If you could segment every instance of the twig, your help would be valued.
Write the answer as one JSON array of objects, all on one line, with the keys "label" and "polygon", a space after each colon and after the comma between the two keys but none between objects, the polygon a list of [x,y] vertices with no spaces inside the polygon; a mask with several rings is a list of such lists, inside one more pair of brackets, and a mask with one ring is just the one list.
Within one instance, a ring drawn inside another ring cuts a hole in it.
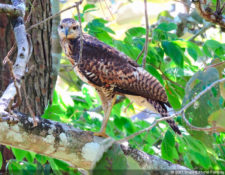
[{"label": "twig", "polygon": [[196,37],[202,34],[207,30],[213,26],[213,24],[211,23],[206,24],[203,28],[202,28],[193,36],[187,41],[194,41]]},{"label": "twig", "polygon": [[16,48],[16,44],[14,43],[13,45],[3,60],[3,64],[6,64],[8,62],[9,58],[12,54],[13,52]]},{"label": "twig", "polygon": [[[214,13],[213,11],[206,3],[206,1],[202,2],[201,0],[192,0],[192,1],[195,5],[196,8],[200,15],[201,16],[206,20],[215,24],[217,24],[221,26],[223,28],[225,28],[225,19],[221,12],[220,13],[221,9],[218,9],[218,5],[216,10]],[[224,8],[223,6],[222,8]]]},{"label": "twig", "polygon": [[204,128],[198,127],[191,125],[189,121],[187,120],[185,116],[184,111],[182,111],[181,116],[182,114],[182,118],[185,122],[192,130],[199,131],[213,131],[217,128],[216,127],[212,127],[208,128],[210,127]]},{"label": "twig", "polygon": [[[17,107],[21,104],[22,101],[21,98],[22,100],[20,88],[18,87],[17,82],[15,75],[13,71],[13,64],[9,59],[7,56],[4,60],[4,61],[8,63],[10,71],[11,76],[13,80],[16,90],[16,94],[18,98],[17,101],[13,106],[9,105],[10,106],[8,107],[13,109]],[[13,100],[14,99],[10,100],[13,101]],[[10,108],[9,110],[11,110]]]},{"label": "twig", "polygon": [[[3,60],[3,64],[7,63],[6,62],[5,59],[7,59],[7,56],[9,60],[9,58],[12,54],[13,52],[16,48],[17,47],[15,43],[14,43],[10,50],[7,54],[5,58]],[[25,24],[27,24],[27,23],[30,19],[32,12],[32,11],[34,8],[33,7],[36,2],[36,0],[34,0],[32,4],[32,9],[27,17],[27,20],[26,18]]]},{"label": "twig", "polygon": [[[143,129],[129,136],[124,138],[117,141],[115,142],[121,143],[125,141],[127,141],[135,137],[136,136],[148,131],[149,131],[160,122],[163,121],[175,118],[176,117],[181,114],[192,105],[203,95],[210,90],[216,85],[219,83],[224,82],[225,82],[225,78],[218,80],[214,82],[205,89],[202,91],[196,96],[187,104],[179,111],[168,117],[165,117],[155,120],[150,127]],[[209,128],[206,128],[206,132],[208,129]],[[210,132],[212,130],[211,128]],[[205,131],[204,128],[203,130]]]},{"label": "twig", "polygon": [[210,68],[212,67],[216,67],[225,63],[225,61],[224,61],[214,64],[208,66],[204,68],[204,72],[205,71]]},{"label": "twig", "polygon": [[102,6],[101,0],[98,0],[100,5],[101,11],[102,9],[103,16],[105,16],[104,9]]},{"label": "twig", "polygon": [[[16,61],[13,67],[14,81],[15,79],[16,83],[14,82],[10,83],[4,92],[1,98],[0,99],[0,116],[4,113],[9,106],[11,102],[18,93],[18,90],[21,86],[21,80],[25,73],[26,66],[29,60],[30,56],[32,52],[32,46],[30,41],[29,43],[26,35],[26,31],[23,20],[23,16],[18,16],[20,17],[12,17],[11,21],[14,29],[15,37],[18,48],[18,51]],[[12,2],[15,7],[15,8],[19,8],[24,11],[22,14],[24,15],[25,14],[25,1],[12,0]]]},{"label": "twig", "polygon": [[142,67],[145,68],[146,63],[146,59],[148,51],[148,44],[149,40],[148,42],[149,34],[149,28],[148,17],[147,4],[147,0],[144,0],[145,14],[146,29],[146,36],[144,50],[144,54]]},{"label": "twig", "polygon": [[109,8],[108,4],[107,4],[106,0],[104,0],[104,2],[108,10],[109,11],[112,18],[113,20],[114,18],[114,17],[110,9]]},{"label": "twig", "polygon": [[82,60],[82,56],[83,46],[83,39],[82,26],[80,14],[79,8],[79,4],[78,3],[76,7],[79,21],[79,26],[80,26],[79,30],[80,36],[80,49],[79,53],[78,66],[79,66]]},{"label": "twig", "polygon": [[142,55],[145,49],[145,47],[143,47],[141,51],[137,57],[136,60],[137,63],[139,59]]},{"label": "twig", "polygon": [[170,79],[159,69],[162,74],[162,77],[166,80],[167,80],[173,84],[183,89],[184,89],[184,87],[178,83]]},{"label": "twig", "polygon": [[31,8],[30,12],[27,17],[25,21],[25,24],[27,24],[27,23],[30,19],[32,12],[32,11],[34,8],[35,4],[37,0],[34,0],[31,6]]},{"label": "twig", "polygon": [[42,21],[41,21],[38,23],[31,26],[27,29],[27,32],[34,28],[35,28],[40,25],[44,23],[45,23],[51,19],[52,19],[64,12],[68,10],[76,7],[82,3],[84,1],[82,0],[78,1],[80,2],[75,2],[77,3],[67,8],[62,10],[55,14],[51,16],[50,16]]},{"label": "twig", "polygon": [[127,111],[127,110],[133,103],[131,100],[130,103],[126,106],[124,110],[123,110],[125,114]]}]

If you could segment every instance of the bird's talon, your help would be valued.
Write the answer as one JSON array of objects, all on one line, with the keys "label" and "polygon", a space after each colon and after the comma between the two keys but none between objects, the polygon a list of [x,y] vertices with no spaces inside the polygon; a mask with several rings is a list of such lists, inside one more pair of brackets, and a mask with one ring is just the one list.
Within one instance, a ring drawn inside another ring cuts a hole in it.
[{"label": "bird's talon", "polygon": [[110,137],[104,132],[95,132],[94,135],[95,136],[107,138]]}]

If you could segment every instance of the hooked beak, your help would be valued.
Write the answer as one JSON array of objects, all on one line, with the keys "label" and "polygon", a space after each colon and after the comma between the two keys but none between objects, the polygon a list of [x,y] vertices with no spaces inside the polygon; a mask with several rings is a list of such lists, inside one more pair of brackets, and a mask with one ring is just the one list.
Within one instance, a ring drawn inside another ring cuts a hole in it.
[{"label": "hooked beak", "polygon": [[69,30],[69,28],[67,27],[65,28],[65,32],[66,38],[67,38]]}]

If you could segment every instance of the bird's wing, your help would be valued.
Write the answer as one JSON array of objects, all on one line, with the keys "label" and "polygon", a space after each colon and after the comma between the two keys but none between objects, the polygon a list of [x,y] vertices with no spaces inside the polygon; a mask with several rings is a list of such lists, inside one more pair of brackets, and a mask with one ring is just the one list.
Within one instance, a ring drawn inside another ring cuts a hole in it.
[{"label": "bird's wing", "polygon": [[[163,87],[158,80],[142,68],[134,61],[130,58],[124,54],[89,35],[85,35],[84,38],[83,43],[82,62],[79,69],[90,82],[98,86],[102,86],[108,88],[113,88],[114,92],[124,94],[136,95],[141,96],[155,100],[158,100],[163,102],[167,102],[167,96],[165,91]],[[76,50],[74,53],[77,57],[79,49],[74,49]]]}]

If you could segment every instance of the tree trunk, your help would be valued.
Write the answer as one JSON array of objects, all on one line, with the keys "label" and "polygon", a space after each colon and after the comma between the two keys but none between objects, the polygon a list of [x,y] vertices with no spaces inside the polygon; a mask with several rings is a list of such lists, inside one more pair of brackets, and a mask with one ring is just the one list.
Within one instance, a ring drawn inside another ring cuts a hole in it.
[{"label": "tree trunk", "polygon": [[[56,75],[51,74],[52,70],[51,42],[52,22],[50,19],[48,22],[33,29],[28,32],[30,34],[33,45],[33,52],[29,63],[27,67],[28,69],[26,74],[24,78],[24,83],[26,91],[26,95],[30,106],[35,115],[42,115],[51,98],[51,95],[53,91],[56,78]],[[8,65],[3,65],[2,61],[12,47],[15,40],[13,31],[8,17],[4,14],[0,14],[0,79],[0,96],[10,82],[11,78]],[[28,2],[26,7],[27,7],[25,19],[29,16],[30,12],[32,11],[30,18],[26,24],[26,28],[41,21],[51,15],[51,5],[50,0],[43,0],[41,1],[31,0],[29,4]],[[0,146],[0,150],[3,156],[3,160],[4,160],[2,168],[4,169],[6,163],[9,159],[13,158],[13,154],[4,146]],[[19,111],[25,113],[29,114],[28,105],[25,99],[23,88],[21,88],[22,99],[22,103],[19,107]],[[10,0],[0,0],[0,3],[12,4]],[[16,49],[13,55],[9,57],[14,63]],[[32,3],[36,1],[35,5]]]}]

